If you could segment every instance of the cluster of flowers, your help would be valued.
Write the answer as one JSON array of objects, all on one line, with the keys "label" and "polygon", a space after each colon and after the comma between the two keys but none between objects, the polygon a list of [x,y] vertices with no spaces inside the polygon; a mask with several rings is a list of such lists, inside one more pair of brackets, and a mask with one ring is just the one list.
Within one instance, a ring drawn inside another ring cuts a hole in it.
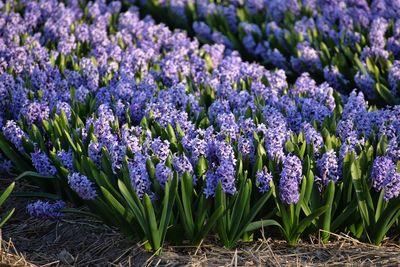
[{"label": "cluster of flowers", "polygon": [[371,1],[363,0],[358,1],[350,0],[325,1],[315,0],[290,0],[282,1],[276,0],[222,1],[185,0],[181,1],[139,1],[148,11],[166,22],[173,21],[171,16],[182,18],[181,26],[196,34],[200,40],[207,42],[221,43],[232,49],[238,50],[245,57],[262,61],[268,66],[286,69],[294,78],[305,71],[309,71],[313,78],[320,81],[324,79],[337,90],[348,93],[356,87],[363,92],[369,100],[384,101],[389,104],[398,103],[400,94],[398,83],[400,79],[399,65],[400,45],[399,39],[400,35],[400,5],[398,1],[375,0]]},{"label": "cluster of flowers", "polygon": [[[106,207],[120,211],[121,206],[114,203],[123,200],[117,191],[125,192],[116,186],[126,175],[136,197],[146,203],[148,197],[159,206],[164,205],[162,189],[169,188],[169,181],[175,177],[190,176],[198,197],[204,196],[207,201],[219,198],[219,187],[226,196],[234,198],[244,190],[242,175],[255,183],[254,198],[248,198],[249,203],[261,195],[277,190],[274,199],[280,204],[301,206],[305,199],[302,193],[302,184],[311,179],[318,195],[323,195],[331,181],[340,188],[347,178],[349,155],[354,155],[353,162],[363,162],[364,154],[373,155],[368,160],[372,168],[360,170],[374,189],[383,194],[386,201],[395,200],[400,193],[400,175],[395,167],[400,159],[400,106],[378,109],[368,105],[362,92],[353,91],[347,96],[341,96],[328,82],[318,83],[307,73],[301,73],[292,85],[288,83],[285,70],[289,65],[281,63],[284,69],[270,71],[260,64],[244,62],[238,53],[223,44],[201,45],[182,31],[172,31],[162,24],[158,24],[150,17],[140,18],[139,9],[133,5],[127,8],[117,1],[109,3],[99,0],[83,5],[78,1],[70,1],[66,4],[55,1],[9,1],[5,4],[0,3],[0,124],[2,131],[0,148],[5,160],[0,169],[6,171],[15,168],[18,172],[33,171],[44,177],[57,177],[67,197],[72,193],[84,202],[96,213],[102,215]],[[27,207],[30,215],[48,218],[60,218],[59,210],[65,207],[63,202],[50,203],[40,201]],[[230,12],[241,4],[227,5],[224,15],[231,27],[236,27]],[[267,15],[283,19],[286,10],[267,8],[281,13]],[[257,1],[249,1],[253,6],[244,7],[251,13],[258,8]],[[291,62],[305,60],[306,52]],[[178,10],[187,4],[179,1]],[[133,219],[122,212],[129,223]],[[266,8],[262,0],[260,11]],[[306,70],[313,71],[311,64]]]}]

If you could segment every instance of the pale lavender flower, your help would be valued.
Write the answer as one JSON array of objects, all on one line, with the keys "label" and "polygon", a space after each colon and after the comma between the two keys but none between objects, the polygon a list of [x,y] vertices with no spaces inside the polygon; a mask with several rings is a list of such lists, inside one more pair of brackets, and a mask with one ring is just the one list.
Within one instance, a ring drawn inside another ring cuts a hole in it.
[{"label": "pale lavender flower", "polygon": [[324,153],[321,158],[317,160],[317,168],[320,176],[316,176],[315,179],[319,184],[320,186],[320,192],[322,186],[326,186],[331,180],[335,183],[338,181],[340,172],[338,163],[338,159],[334,150],[331,149]]},{"label": "pale lavender flower", "polygon": [[397,172],[393,169],[392,175],[388,176],[384,182],[384,198],[387,202],[388,201],[399,196],[400,194],[400,173]]},{"label": "pale lavender flower", "polygon": [[91,200],[95,198],[96,198],[97,194],[96,190],[95,190],[93,182],[90,181],[86,176],[79,173],[73,173],[68,176],[68,183],[72,190],[76,192],[82,199],[87,200]]},{"label": "pale lavender flower", "polygon": [[145,194],[149,194],[150,192],[151,183],[146,167],[146,156],[140,154],[136,154],[133,162],[129,162],[128,165],[129,173],[131,180],[133,186],[139,198],[142,199]]},{"label": "pale lavender flower", "polygon": [[7,121],[6,125],[2,128],[5,138],[11,142],[20,152],[24,152],[24,148],[22,143],[22,139],[26,137],[26,135],[23,131],[17,124],[15,121],[11,120],[12,121]]},{"label": "pale lavender flower", "polygon": [[172,179],[173,175],[172,170],[162,162],[161,162],[156,165],[156,169],[155,174],[157,180],[160,184],[163,188],[164,187],[168,179]]},{"label": "pale lavender flower", "polygon": [[161,140],[161,138],[159,137],[155,139],[154,139],[151,144],[150,146],[153,152],[161,161],[165,161],[170,153],[169,146],[170,145],[168,140]]},{"label": "pale lavender flower", "polygon": [[314,152],[317,156],[319,153],[319,148],[320,150],[323,146],[324,145],[322,136],[321,135],[310,123],[303,123],[302,126],[302,130],[304,133],[306,140],[306,141],[308,144],[312,144],[314,149]]},{"label": "pale lavender flower", "polygon": [[390,158],[386,156],[381,156],[383,157],[377,157],[374,161],[371,173],[371,175],[370,179],[372,180],[372,184],[373,188],[377,191],[381,190],[384,186],[385,181],[387,177],[393,175],[393,173],[395,166],[393,162]]},{"label": "pale lavender flower", "polygon": [[257,187],[258,187],[260,192],[263,193],[269,191],[270,187],[270,182],[271,182],[273,177],[272,176],[270,172],[269,173],[266,167],[264,167],[263,170],[260,170],[256,172],[256,177]]},{"label": "pale lavender flower", "polygon": [[292,155],[288,155],[283,162],[283,167],[282,171],[280,175],[279,188],[279,192],[280,198],[284,203],[289,204],[293,204],[298,202],[299,198],[299,186],[301,182],[302,178],[302,165],[300,159],[296,156]]}]

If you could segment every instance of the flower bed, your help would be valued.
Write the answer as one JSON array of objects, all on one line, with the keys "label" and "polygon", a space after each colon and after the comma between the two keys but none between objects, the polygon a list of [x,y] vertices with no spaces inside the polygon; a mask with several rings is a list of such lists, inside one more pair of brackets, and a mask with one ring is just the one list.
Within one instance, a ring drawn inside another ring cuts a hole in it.
[{"label": "flower bed", "polygon": [[80,212],[75,208],[85,204],[91,212],[82,214],[101,218],[105,223],[116,227],[129,237],[144,241],[145,248],[159,252],[165,242],[180,244],[188,240],[195,245],[210,234],[216,234],[225,247],[233,248],[238,240],[251,241],[262,227],[265,236],[275,226],[290,245],[296,245],[302,236],[315,235],[322,229],[322,241],[328,241],[332,232],[348,232],[356,238],[376,244],[397,231],[400,212],[400,176],[398,172],[400,117],[398,106],[379,108],[367,103],[362,92],[353,91],[346,96],[334,89],[326,82],[315,81],[309,73],[302,73],[292,82],[288,70],[269,70],[260,64],[243,61],[238,53],[220,44],[202,45],[179,30],[172,31],[148,16],[141,18],[138,7],[117,2],[107,3],[100,1],[83,4],[72,1],[67,5],[54,1],[24,3],[16,1],[2,5],[0,40],[0,122],[2,129],[0,144],[3,160],[2,171],[19,173],[18,179],[25,179],[41,187],[44,194],[34,194],[51,200],[39,200],[26,208],[31,215],[48,219],[60,219],[64,212]]}]

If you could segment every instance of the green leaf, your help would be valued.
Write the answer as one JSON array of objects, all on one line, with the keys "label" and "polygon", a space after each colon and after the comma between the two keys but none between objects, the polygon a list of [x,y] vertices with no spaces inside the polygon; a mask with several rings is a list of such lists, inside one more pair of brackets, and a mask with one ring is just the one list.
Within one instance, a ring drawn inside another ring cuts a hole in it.
[{"label": "green leaf", "polygon": [[1,193],[0,198],[0,207],[10,195],[12,192],[15,186],[15,182],[12,183]]},{"label": "green leaf", "polygon": [[356,199],[353,199],[343,210],[334,220],[331,224],[331,228],[332,232],[337,230],[350,216],[354,215],[355,210],[356,211],[358,203]]},{"label": "green leaf", "polygon": [[203,157],[205,156],[201,156],[199,159],[195,169],[196,176],[199,178],[203,176],[207,171],[207,160]]},{"label": "green leaf", "polygon": [[356,161],[352,163],[351,168],[351,174],[353,179],[353,183],[357,198],[358,202],[358,205],[360,212],[365,228],[368,228],[372,222],[370,222],[370,220],[369,216],[370,216],[368,208],[366,201],[366,197],[365,195],[366,191],[364,190],[363,185],[361,179],[361,170],[358,161]]},{"label": "green leaf", "polygon": [[56,179],[56,177],[52,176],[44,176],[36,172],[32,171],[26,171],[24,172],[14,179],[16,180],[16,181],[21,179],[24,178],[30,177],[34,178],[49,179]]},{"label": "green leaf", "polygon": [[231,229],[227,229],[229,232],[229,237],[230,241],[234,240],[240,225],[240,223],[244,214],[245,208],[248,203],[250,199],[251,189],[251,181],[247,180],[244,187],[241,187],[241,189],[239,192],[238,196],[235,200],[235,203],[233,207],[232,212],[231,220],[233,224]]},{"label": "green leaf", "polygon": [[193,185],[193,181],[191,175],[187,172],[186,171],[183,175],[181,182],[181,187],[182,201],[184,213],[184,215],[186,219],[188,230],[193,233],[194,231],[194,226],[191,203],[192,205]]},{"label": "green leaf", "polygon": [[178,183],[178,177],[174,175],[173,179],[167,182],[165,188],[165,193],[163,201],[163,208],[159,226],[160,242],[160,246],[163,244],[169,224],[171,219],[173,208],[175,201]]},{"label": "green leaf", "polygon": [[324,214],[322,220],[322,229],[326,231],[322,233],[322,238],[323,242],[328,240],[330,235],[329,232],[331,231],[330,227],[331,225],[331,221],[333,202],[335,194],[335,185],[334,181],[330,181],[326,189],[325,194],[325,203],[328,207],[327,210]]},{"label": "green leaf", "polygon": [[197,235],[196,239],[195,237],[195,242],[198,242],[203,238],[211,231],[214,226],[218,221],[225,211],[223,206],[219,206],[219,207],[215,209],[212,215],[207,221],[206,223],[201,229]]},{"label": "green leaf", "polygon": [[17,192],[13,193],[13,196],[19,197],[34,198],[43,198],[55,200],[59,200],[60,198],[60,196],[59,195],[42,192]]},{"label": "green leaf", "polygon": [[147,226],[148,226],[144,217],[144,208],[140,201],[137,197],[133,197],[124,183],[120,180],[118,180],[118,186],[123,196],[127,202],[134,215],[143,231],[149,239],[150,235],[150,234],[149,230]]},{"label": "green leaf", "polygon": [[246,226],[245,232],[249,232],[254,231],[261,228],[271,226],[276,226],[282,229],[282,227],[277,221],[270,219],[266,219],[268,220],[262,220],[250,223],[247,227]]},{"label": "green leaf", "polygon": [[28,170],[32,170],[33,168],[19,153],[14,150],[6,140],[2,134],[0,134],[0,148],[3,153],[7,158],[11,160],[13,164],[18,171],[19,172],[23,172]]},{"label": "green leaf", "polygon": [[302,220],[296,228],[295,228],[290,237],[292,241],[296,241],[296,244],[299,237],[308,226],[317,218],[324,213],[328,209],[328,205],[326,205],[319,208],[316,210],[311,214]]},{"label": "green leaf", "polygon": [[[125,217],[128,214],[125,208],[110,192],[105,188],[101,186],[100,188],[104,196],[111,206],[121,215]],[[132,219],[132,215],[131,215],[127,217],[131,219]]]},{"label": "green leaf", "polygon": [[245,232],[247,227],[254,219],[258,214],[267,201],[271,195],[272,194],[272,190],[271,189],[268,193],[264,193],[260,199],[254,204],[248,214],[242,221],[240,224],[240,228],[239,226],[240,231],[237,232],[236,239],[237,239]]},{"label": "green leaf", "polygon": [[150,198],[146,193],[143,198],[146,221],[148,225],[150,234],[152,249],[156,251],[160,248],[161,244],[161,236],[158,228],[155,214],[153,206]]},{"label": "green leaf", "polygon": [[0,222],[0,228],[2,228],[2,227],[11,217],[15,211],[15,208],[12,209],[7,212],[6,213],[1,219]]}]

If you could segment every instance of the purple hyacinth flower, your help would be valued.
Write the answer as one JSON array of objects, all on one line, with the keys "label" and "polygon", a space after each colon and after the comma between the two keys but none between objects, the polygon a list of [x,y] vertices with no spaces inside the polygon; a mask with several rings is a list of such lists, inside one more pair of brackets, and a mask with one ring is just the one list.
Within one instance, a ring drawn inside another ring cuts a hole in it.
[{"label": "purple hyacinth flower", "polygon": [[22,139],[27,136],[26,135],[23,131],[17,124],[15,121],[7,121],[6,125],[2,128],[5,138],[11,142],[20,152],[24,152],[24,149],[22,143]]},{"label": "purple hyacinth flower", "polygon": [[51,203],[39,200],[33,203],[32,203],[27,206],[27,211],[29,215],[36,218],[45,219],[57,220],[61,219],[63,215],[59,210],[66,207],[66,203],[60,200],[55,202],[56,203]]},{"label": "purple hyacinth flower", "polygon": [[388,201],[399,196],[400,194],[400,173],[396,172],[393,168],[391,175],[387,176],[386,180],[384,182],[384,198],[387,202]]},{"label": "purple hyacinth flower", "polygon": [[374,161],[371,173],[372,187],[377,191],[381,190],[384,186],[385,181],[387,177],[392,175],[394,170],[395,166],[393,162],[390,158],[386,156],[381,156],[383,157],[377,157]]},{"label": "purple hyacinth flower", "polygon": [[330,181],[337,182],[339,178],[339,170],[338,159],[335,151],[331,149],[323,154],[321,158],[317,160],[317,168],[320,176],[316,176],[315,179],[319,184],[320,185],[320,189],[322,189],[322,186],[326,186]]},{"label": "purple hyacinth flower", "polygon": [[292,155],[288,155],[283,162],[283,168],[280,177],[279,188],[279,192],[280,198],[284,203],[289,204],[293,204],[298,202],[299,198],[299,187],[302,177],[302,165],[300,159],[296,156]]},{"label": "purple hyacinth flower", "polygon": [[272,176],[270,172],[269,173],[266,167],[264,167],[263,170],[260,170],[256,172],[256,181],[258,185],[259,191],[262,193],[268,192],[270,188],[270,182],[271,182],[273,177]]},{"label": "purple hyacinth flower", "polygon": [[161,161],[165,161],[167,158],[170,152],[169,147],[170,144],[168,140],[164,140],[164,141],[159,137],[152,141],[150,146],[153,152]]},{"label": "purple hyacinth flower", "polygon": [[156,169],[155,174],[157,181],[159,182],[162,187],[164,187],[168,179],[172,179],[173,174],[171,169],[162,162],[161,162],[156,165]]},{"label": "purple hyacinth flower", "polygon": [[89,200],[96,198],[97,194],[96,189],[95,191],[94,185],[86,176],[79,173],[74,173],[68,176],[68,183],[72,190],[76,192],[82,199]]},{"label": "purple hyacinth flower", "polygon": [[44,176],[53,176],[55,175],[57,171],[50,161],[49,157],[44,153],[39,151],[33,153],[31,153],[31,157],[33,166],[34,166],[38,173]]}]

